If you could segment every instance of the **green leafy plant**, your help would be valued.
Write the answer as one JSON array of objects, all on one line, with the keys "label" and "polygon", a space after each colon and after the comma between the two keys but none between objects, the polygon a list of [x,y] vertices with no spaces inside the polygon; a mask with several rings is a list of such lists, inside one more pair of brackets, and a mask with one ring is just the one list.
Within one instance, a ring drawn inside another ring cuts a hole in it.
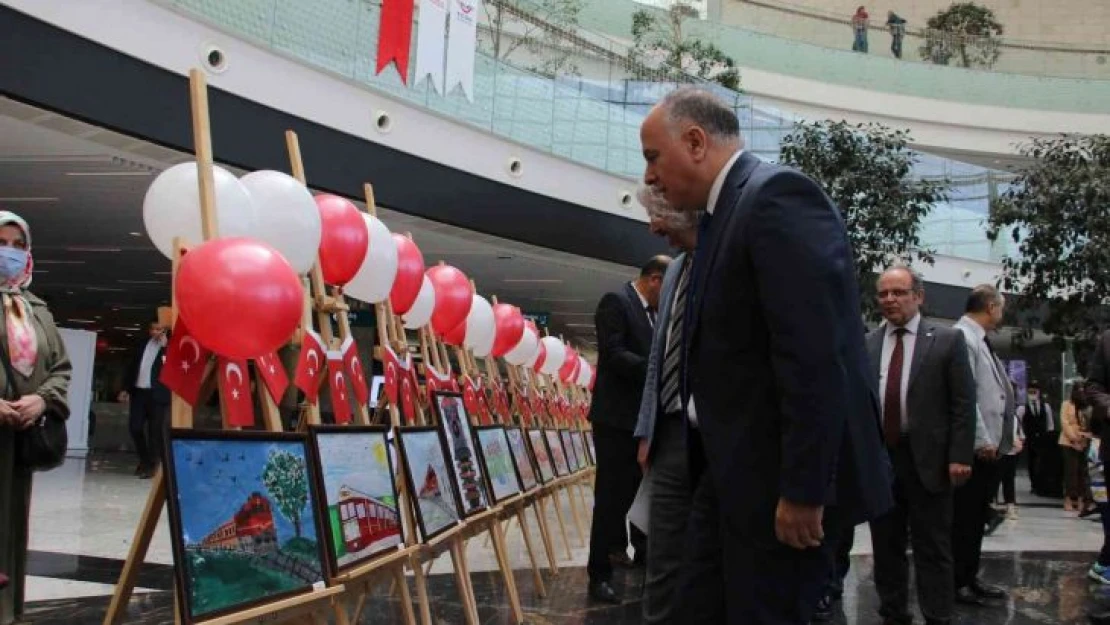
[{"label": "green leafy plant", "polygon": [[959,67],[992,67],[1000,55],[1001,42],[1000,37],[1003,33],[1003,26],[996,18],[992,10],[971,2],[958,2],[928,19],[925,32],[925,43],[919,50],[922,59],[940,65],[948,65],[955,59]]},{"label": "green leafy plant", "polygon": [[308,488],[305,463],[303,459],[289,452],[281,451],[272,451],[269,456],[262,477],[263,484],[280,511],[293,525],[296,538],[302,537],[301,518],[308,500]]},{"label": "green leafy plant", "polygon": [[729,57],[715,45],[690,37],[683,29],[686,20],[698,18],[697,10],[683,2],[675,2],[664,15],[644,9],[638,10],[632,14],[631,30],[633,45],[628,55],[630,73],[638,80],[661,80],[677,82],[691,82],[691,76],[713,81],[725,87],[736,91],[740,90],[740,75],[733,59]]},{"label": "green leafy plant", "polygon": [[992,203],[987,235],[993,240],[1007,232],[1018,247],[1018,254],[1003,259],[1002,289],[1022,295],[1020,302],[1029,313],[1025,319],[1025,324],[1039,324],[1045,332],[1060,338],[1072,338],[1083,341],[1093,340],[1109,321],[1106,306],[1110,299],[1110,135],[1065,135],[1054,138],[1039,138],[1021,147],[1021,153],[1030,159],[1030,164],[1020,171],[1008,190]]},{"label": "green leafy plant", "polygon": [[799,169],[816,180],[839,208],[844,218],[856,261],[856,269],[865,311],[874,317],[877,312],[874,291],[875,273],[895,262],[933,262],[932,251],[922,247],[919,237],[922,222],[936,204],[948,200],[948,182],[917,179],[910,175],[917,158],[909,146],[911,138],[908,131],[892,129],[876,123],[851,125],[844,121],[798,122],[780,145],[780,161]]}]

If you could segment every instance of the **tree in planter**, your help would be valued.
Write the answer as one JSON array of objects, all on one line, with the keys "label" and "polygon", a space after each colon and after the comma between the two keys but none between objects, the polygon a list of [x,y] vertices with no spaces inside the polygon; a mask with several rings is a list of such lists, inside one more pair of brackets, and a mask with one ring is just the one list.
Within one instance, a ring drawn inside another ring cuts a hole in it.
[{"label": "tree in planter", "polygon": [[[740,90],[740,75],[733,59],[729,57],[715,45],[691,38],[682,30],[687,19],[698,18],[697,10],[688,4],[676,1],[663,17],[644,8],[633,13],[631,31],[633,39],[633,46],[628,55],[632,76],[639,80],[664,80],[678,82],[691,82],[691,76],[713,81],[725,87],[736,91]],[[658,62],[659,69],[644,64],[644,59]]]},{"label": "tree in planter", "polygon": [[1004,258],[1002,286],[1005,291],[1019,293],[1026,306],[1043,306],[1038,312],[1026,317],[1026,324],[1039,324],[1046,333],[1083,341],[1092,340],[1110,319],[1106,307],[1110,300],[1110,135],[1070,135],[1046,139],[1037,139],[1021,148],[1022,154],[1032,159],[1032,164],[1020,172],[1009,188],[992,204],[987,235],[994,241],[1006,230],[1018,246],[1018,256]]},{"label": "tree in planter", "polygon": [[929,18],[926,25],[925,43],[919,50],[922,59],[940,65],[948,65],[954,57],[960,67],[992,67],[999,57],[1003,26],[997,20],[992,10],[970,2],[959,2]]},{"label": "tree in planter", "polygon": [[922,248],[919,236],[922,222],[936,203],[947,201],[948,183],[911,178],[911,169],[917,159],[908,145],[910,138],[908,131],[892,129],[881,124],[851,125],[844,121],[825,120],[811,123],[798,122],[780,145],[780,161],[799,169],[816,180],[839,208],[844,218],[856,261],[856,268],[864,311],[874,318],[877,313],[874,291],[875,273],[896,261],[933,263],[932,251]]},{"label": "tree in planter", "polygon": [[486,17],[486,28],[480,29],[480,38],[486,40],[491,55],[498,60],[505,61],[522,48],[542,61],[528,65],[529,69],[548,76],[563,75],[578,75],[578,69],[572,50],[559,30],[563,29],[573,33],[579,24],[579,15],[586,0],[487,0],[483,4]]}]

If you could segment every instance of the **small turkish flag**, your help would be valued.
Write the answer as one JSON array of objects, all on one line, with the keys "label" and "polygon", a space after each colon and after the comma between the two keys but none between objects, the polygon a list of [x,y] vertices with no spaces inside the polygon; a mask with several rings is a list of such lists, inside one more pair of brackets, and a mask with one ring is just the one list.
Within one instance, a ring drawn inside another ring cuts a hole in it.
[{"label": "small turkish flag", "polygon": [[343,352],[336,351],[328,353],[328,378],[332,401],[333,410],[336,423],[341,424],[349,423],[351,419],[351,409],[344,364]]},{"label": "small turkish flag", "polygon": [[484,378],[480,377],[471,383],[475,385],[478,401],[478,413],[481,423],[487,425],[493,425],[494,421],[490,407],[487,393],[486,392]]},{"label": "small turkish flag", "polygon": [[179,319],[175,327],[167,348],[159,379],[164,385],[191,405],[196,405],[204,378],[205,369],[211,353],[192,337],[183,321]]},{"label": "small turkish flag", "polygon": [[463,376],[461,379],[464,406],[468,414],[472,416],[477,415],[479,410],[478,403],[478,389],[472,382],[469,376]]},{"label": "small turkish flag", "polygon": [[505,424],[511,422],[512,412],[510,406],[506,389],[503,383],[499,380],[493,381],[493,410]]},{"label": "small turkish flag", "polygon": [[401,399],[400,403],[403,415],[406,421],[410,425],[414,423],[417,415],[418,406],[417,401],[418,386],[409,358],[406,358],[406,363],[404,371],[402,372],[400,393]]},{"label": "small turkish flag", "polygon": [[530,403],[530,408],[535,419],[544,420],[545,412],[544,400],[540,391],[531,394],[529,399]]},{"label": "small turkish flag", "polygon": [[369,400],[369,390],[363,367],[359,358],[357,346],[352,337],[348,336],[344,341],[341,347],[342,358],[348,380],[360,405],[366,405]]},{"label": "small turkish flag", "polygon": [[310,330],[305,332],[295,373],[294,383],[300,390],[304,392],[308,401],[314,403],[318,400],[319,389],[324,376],[324,368],[326,364],[325,352],[321,336]]},{"label": "small turkish flag", "polygon": [[396,354],[389,345],[382,345],[382,357],[383,361],[385,393],[391,405],[398,405],[399,392],[401,385],[401,379],[403,372],[403,366]]},{"label": "small turkish flag", "polygon": [[281,399],[289,385],[288,376],[276,352],[272,352],[256,359],[254,364],[260,373],[269,392],[275,403],[280,403]]},{"label": "small turkish flag", "polygon": [[239,360],[220,358],[218,369],[219,374],[218,383],[227,422],[230,426],[250,427],[255,424],[253,408],[253,400],[250,390],[250,383],[247,371],[248,367],[246,360]]},{"label": "small turkish flag", "polygon": [[434,401],[434,393],[439,392],[458,392],[459,388],[455,379],[449,374],[441,374],[433,365],[425,363],[425,382],[427,395],[430,403]]}]

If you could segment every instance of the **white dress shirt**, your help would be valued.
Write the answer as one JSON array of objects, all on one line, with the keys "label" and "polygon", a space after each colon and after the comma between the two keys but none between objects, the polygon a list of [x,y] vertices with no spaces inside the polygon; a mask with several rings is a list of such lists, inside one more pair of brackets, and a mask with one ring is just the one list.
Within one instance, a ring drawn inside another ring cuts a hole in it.
[{"label": "white dress shirt", "polygon": [[655,320],[653,315],[650,309],[650,305],[644,296],[640,291],[635,282],[630,282],[633,289],[639,297],[643,310],[652,328],[654,328]]},{"label": "white dress shirt", "polygon": [[143,389],[150,389],[152,384],[152,368],[161,346],[156,340],[152,339],[146,343],[140,365],[138,375],[136,381],[136,388]]},{"label": "white dress shirt", "polygon": [[[742,155],[743,149],[736,151],[724,165],[717,175],[710,189],[706,207],[706,211],[710,216],[714,213],[726,179],[729,173],[734,165]],[[697,428],[698,424],[696,407],[694,401],[693,394],[691,393],[688,403],[687,409],[688,419],[691,425]],[[691,297],[692,293],[687,293],[687,298]]]},{"label": "white dress shirt", "polygon": [[[907,396],[910,377],[910,371],[917,337],[922,315],[918,314],[902,327],[907,331],[901,338],[904,356],[900,383],[900,420],[903,433],[908,431],[909,417],[907,407]],[[895,346],[898,339],[895,333],[899,327],[889,323],[884,323],[884,341],[882,346],[880,366],[880,384],[879,389],[882,397],[885,397],[885,390],[887,386],[887,377]]]}]

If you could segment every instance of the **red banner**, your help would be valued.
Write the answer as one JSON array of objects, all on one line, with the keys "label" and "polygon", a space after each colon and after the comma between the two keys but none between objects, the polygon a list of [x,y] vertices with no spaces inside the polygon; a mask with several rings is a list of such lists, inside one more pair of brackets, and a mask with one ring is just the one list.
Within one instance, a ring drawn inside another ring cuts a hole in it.
[{"label": "red banner", "polygon": [[409,57],[411,45],[414,7],[414,0],[383,0],[380,19],[376,73],[380,74],[391,62],[395,63],[403,83],[407,85]]}]

